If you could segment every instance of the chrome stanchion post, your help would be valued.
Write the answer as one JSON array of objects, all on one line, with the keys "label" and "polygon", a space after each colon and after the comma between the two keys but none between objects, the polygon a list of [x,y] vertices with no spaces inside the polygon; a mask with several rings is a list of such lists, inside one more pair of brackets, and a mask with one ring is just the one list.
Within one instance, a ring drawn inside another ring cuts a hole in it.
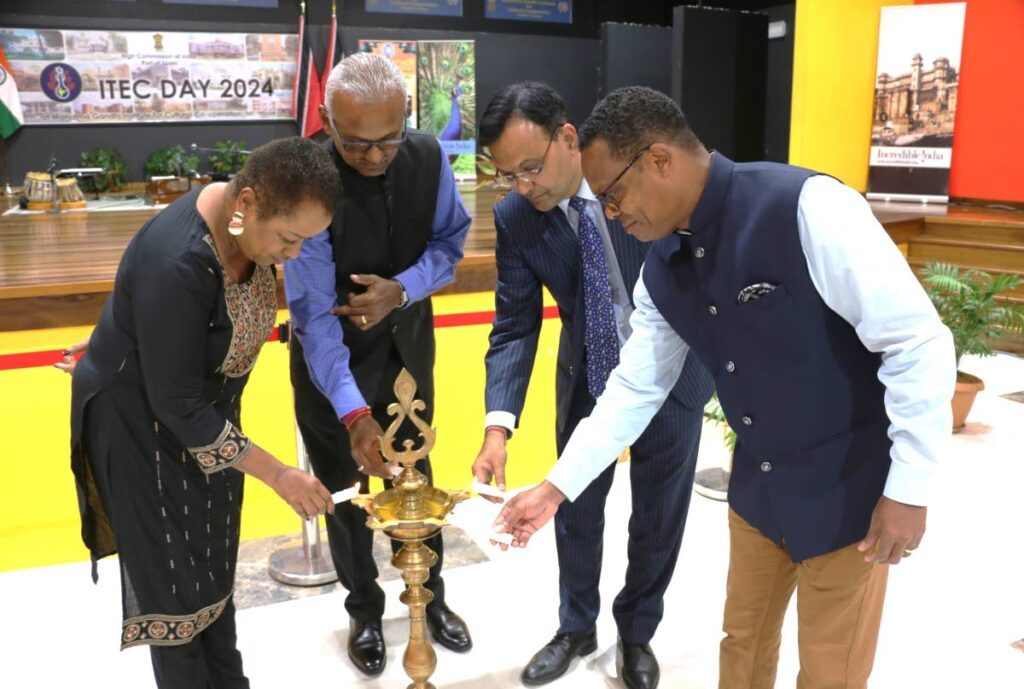
[{"label": "chrome stanchion post", "polygon": [[2,158],[2,162],[4,185],[3,195],[6,197],[10,197],[15,196],[15,192],[10,182],[9,173],[8,147],[7,140],[0,137],[0,158]]},{"label": "chrome stanchion post", "polygon": [[[330,557],[325,557],[321,544],[319,515],[302,521],[302,545],[279,549],[270,554],[268,566],[270,577],[282,583],[300,586],[318,586],[328,584],[337,580],[337,575]],[[297,460],[298,468],[308,473],[312,472],[307,453],[297,423],[295,429]],[[290,324],[286,323],[279,326],[280,339],[290,347]]]}]

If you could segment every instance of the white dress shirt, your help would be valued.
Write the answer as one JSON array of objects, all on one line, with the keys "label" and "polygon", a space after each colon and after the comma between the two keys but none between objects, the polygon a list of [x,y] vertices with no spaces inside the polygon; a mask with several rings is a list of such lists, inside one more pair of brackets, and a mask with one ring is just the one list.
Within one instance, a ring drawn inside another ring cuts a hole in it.
[{"label": "white dress shirt", "polygon": [[[798,202],[798,232],[812,282],[826,305],[853,326],[859,339],[868,350],[882,354],[878,377],[885,387],[884,405],[891,423],[888,433],[892,441],[892,463],[883,494],[894,501],[914,505],[928,505],[930,488],[951,433],[951,399],[954,391],[956,370],[952,338],[904,258],[858,192],[827,176],[814,176],[805,181]],[[620,361],[590,417],[579,423],[562,455],[546,478],[572,501],[642,433],[671,390],[681,371],[689,348],[654,306],[641,275],[634,292],[633,334],[621,351]]]},{"label": "white dress shirt", "polygon": [[[632,331],[630,321],[633,309],[610,237],[602,205],[597,199],[585,178],[582,178],[581,185],[576,195],[585,200],[586,210],[595,221],[599,234],[602,239],[612,295],[612,304],[620,347],[627,341]],[[496,410],[488,413],[485,418],[485,427],[496,426],[505,427],[511,434],[516,424],[516,415],[508,411]],[[558,206],[566,216],[569,223],[578,236],[579,232],[579,214],[568,205],[570,200],[566,198],[559,202]]]}]

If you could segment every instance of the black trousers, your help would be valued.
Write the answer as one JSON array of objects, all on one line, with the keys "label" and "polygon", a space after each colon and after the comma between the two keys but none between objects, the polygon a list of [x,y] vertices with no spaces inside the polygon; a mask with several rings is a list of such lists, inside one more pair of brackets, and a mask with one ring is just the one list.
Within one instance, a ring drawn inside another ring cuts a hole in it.
[{"label": "black trousers", "polygon": [[[613,603],[613,614],[621,637],[626,644],[644,644],[651,640],[663,616],[665,593],[673,575],[679,553],[689,507],[703,417],[702,411],[688,409],[671,395],[646,430],[632,446],[629,468],[632,500],[632,508],[628,526],[627,568],[624,584]],[[562,503],[554,517],[559,571],[559,633],[588,633],[594,631],[600,608],[599,583],[602,569],[605,502],[613,481],[615,470],[614,463],[588,486],[575,501]],[[579,422],[581,415],[571,420],[570,431]],[[560,452],[569,433],[559,443]]]},{"label": "black trousers", "polygon": [[[295,411],[299,429],[314,473],[330,492],[335,492],[359,484],[363,493],[368,490],[368,477],[358,471],[357,465],[351,454],[348,431],[336,415],[331,402],[314,386],[300,352],[295,349],[291,352],[291,375],[295,396]],[[325,517],[331,555],[340,583],[349,591],[344,604],[351,617],[361,622],[379,620],[383,615],[385,604],[384,592],[377,582],[379,572],[372,553],[373,533],[366,525],[367,512],[347,502],[337,505],[334,514]],[[391,356],[388,370],[382,379],[387,382],[374,400],[368,400],[374,417],[385,430],[394,418],[387,415],[387,406],[396,401],[390,388],[401,369],[401,363]],[[444,603],[444,583],[440,575],[443,562],[443,540],[440,533],[424,543],[438,555],[438,561],[430,570],[425,587],[434,593],[434,604]],[[419,446],[418,430],[407,421],[398,431],[395,445],[401,446],[400,440],[411,439]],[[417,463],[417,467],[433,484],[432,469],[428,458]],[[424,399],[428,407],[420,416],[429,423],[432,419],[433,399]],[[392,551],[397,552],[402,543],[391,541]],[[386,489],[391,487],[391,481],[385,481]]]},{"label": "black trousers", "polygon": [[230,598],[220,617],[188,643],[178,646],[150,646],[151,658],[157,689],[249,689],[249,682],[243,672],[241,655],[236,646],[235,606]]}]

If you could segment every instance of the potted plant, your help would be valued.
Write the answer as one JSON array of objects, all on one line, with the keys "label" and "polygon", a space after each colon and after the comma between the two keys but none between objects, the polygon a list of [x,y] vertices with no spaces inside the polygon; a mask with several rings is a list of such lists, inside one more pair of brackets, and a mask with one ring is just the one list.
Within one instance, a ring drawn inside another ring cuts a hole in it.
[{"label": "potted plant", "polygon": [[242,141],[236,142],[229,139],[215,142],[214,147],[216,151],[210,154],[208,158],[213,175],[213,179],[219,181],[226,181],[239,171],[249,156],[249,151],[246,150],[246,143]]},{"label": "potted plant", "polygon": [[80,158],[80,163],[82,167],[104,168],[104,173],[91,178],[95,189],[98,192],[119,190],[126,182],[126,163],[117,149],[97,147],[83,152]]},{"label": "potted plant", "polygon": [[187,154],[183,146],[177,145],[155,151],[149,155],[144,165],[144,172],[147,178],[146,187],[147,202],[154,204],[169,203],[192,188],[193,178],[199,178],[196,169],[199,163],[198,156],[191,154]]},{"label": "potted plant", "polygon": [[716,392],[707,403],[704,410],[704,417],[719,427],[727,455],[723,466],[706,468],[696,472],[694,480],[694,491],[708,498],[721,501],[726,501],[732,461],[737,439],[735,431],[730,427]]},{"label": "potted plant", "polygon": [[148,157],[144,165],[144,173],[148,177],[185,176],[195,172],[199,162],[197,156],[186,153],[182,145],[177,145],[155,151]]},{"label": "potted plant", "polygon": [[954,431],[962,428],[976,396],[985,386],[979,377],[958,370],[963,354],[982,356],[993,356],[992,340],[1004,334],[1024,333],[1024,305],[1002,299],[998,296],[1023,284],[1024,280],[1014,274],[1001,274],[994,276],[984,271],[972,269],[962,270],[956,265],[941,263],[929,263],[924,267],[922,281],[943,322],[953,335],[957,369],[956,391],[953,399]]}]

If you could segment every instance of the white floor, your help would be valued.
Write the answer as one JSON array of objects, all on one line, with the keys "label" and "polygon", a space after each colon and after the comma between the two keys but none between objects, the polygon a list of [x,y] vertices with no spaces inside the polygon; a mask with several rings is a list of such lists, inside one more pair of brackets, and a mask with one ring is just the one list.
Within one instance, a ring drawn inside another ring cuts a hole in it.
[{"label": "white floor", "polygon": [[[999,396],[1024,390],[1024,359],[1001,355],[993,359],[964,362],[963,368],[984,378],[989,388],[979,397],[966,431],[954,437],[953,451],[929,514],[929,532],[920,551],[893,570],[872,686],[876,689],[1019,689],[1024,686],[1024,653],[1009,644],[1024,637],[1024,405]],[[102,562],[100,584],[92,587],[85,563],[0,574],[0,687],[152,687],[148,651],[138,648],[118,653],[119,609],[116,563]],[[492,561],[447,572],[449,604],[470,623],[476,648],[464,657],[439,649],[434,684],[448,689],[516,687],[522,665],[553,633],[556,626],[557,595],[554,544],[550,527],[526,551],[494,552]],[[340,594],[319,596],[240,611],[238,620],[246,670],[254,688],[316,686],[400,689],[409,685],[401,664],[406,611],[397,599],[400,581],[390,581],[385,633],[390,643],[388,669],[371,681],[356,674],[345,657],[346,617]],[[680,561],[667,598],[665,619],[653,644],[661,664],[663,689],[714,688],[717,681],[717,653],[727,560],[726,505],[694,496]],[[624,475],[619,477],[609,502],[603,596],[607,608],[621,582],[625,563],[625,524],[630,506]],[[551,688],[622,686],[615,677],[615,629],[609,611],[599,621],[599,650]],[[793,687],[798,666],[794,618],[786,623],[778,687]],[[488,506],[472,501],[459,507],[461,523],[485,525]],[[713,430],[709,428],[702,464],[716,461]]]}]

